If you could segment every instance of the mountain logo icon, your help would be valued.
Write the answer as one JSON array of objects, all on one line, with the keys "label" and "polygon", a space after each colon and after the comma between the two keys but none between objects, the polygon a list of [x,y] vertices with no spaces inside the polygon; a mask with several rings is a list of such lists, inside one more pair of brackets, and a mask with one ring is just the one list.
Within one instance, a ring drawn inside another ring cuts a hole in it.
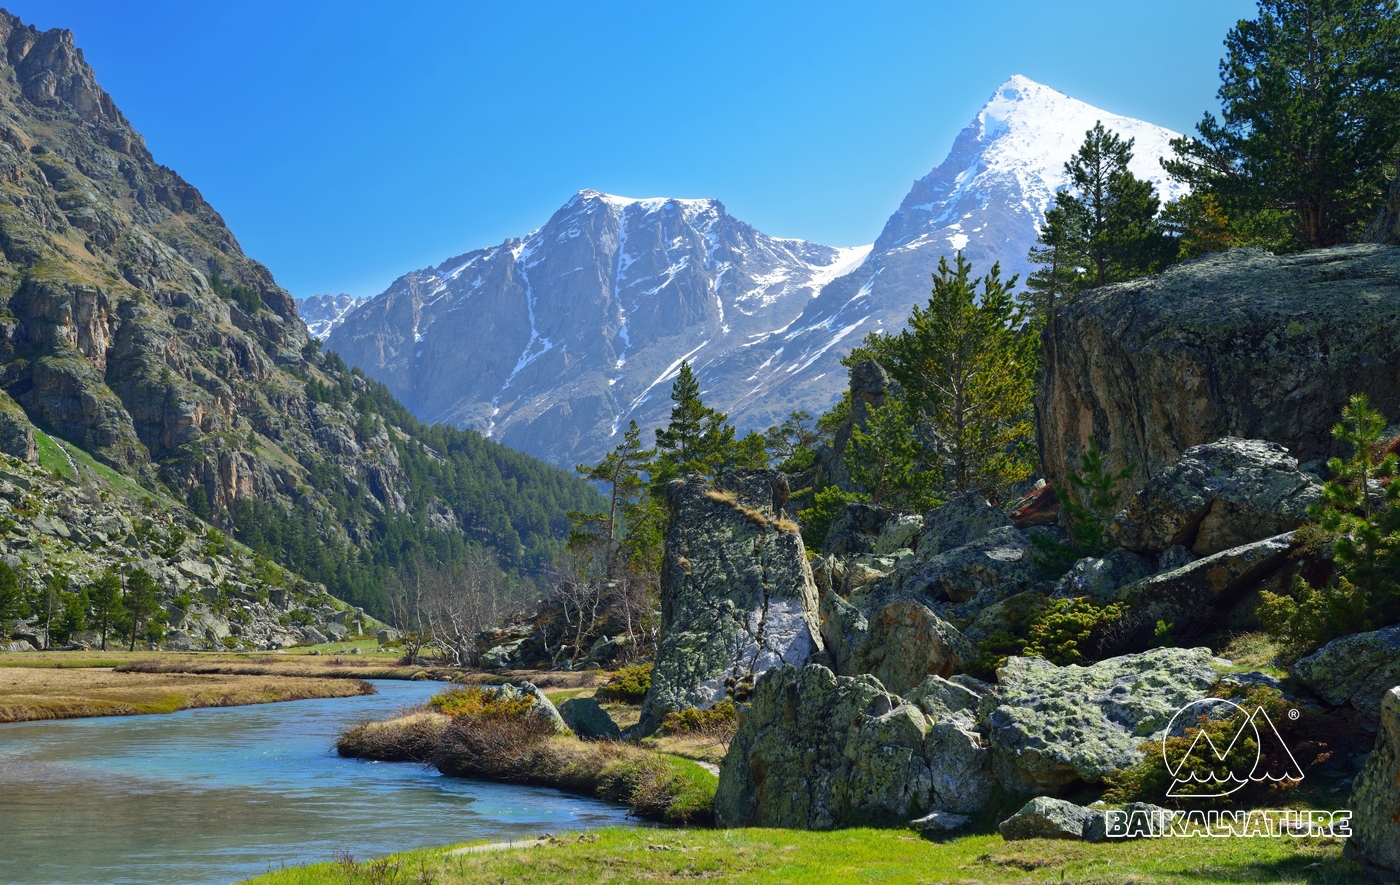
[{"label": "mountain logo icon", "polygon": [[[1192,702],[1176,712],[1162,737],[1163,758],[1172,781],[1166,795],[1175,798],[1223,798],[1253,782],[1299,782],[1305,775],[1265,710],[1257,706],[1252,712],[1228,700],[1208,698]],[[1171,740],[1190,736],[1190,741]]]}]

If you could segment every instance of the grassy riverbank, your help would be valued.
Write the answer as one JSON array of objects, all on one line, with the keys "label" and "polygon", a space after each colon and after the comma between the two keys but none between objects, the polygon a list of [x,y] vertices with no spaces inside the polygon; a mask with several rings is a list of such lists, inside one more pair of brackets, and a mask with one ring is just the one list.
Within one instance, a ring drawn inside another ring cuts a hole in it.
[{"label": "grassy riverbank", "polygon": [[1146,840],[1118,845],[1038,840],[1008,843],[996,835],[977,835],[935,844],[904,831],[856,829],[824,833],[761,829],[727,830],[613,830],[558,837],[534,848],[449,854],[445,849],[418,851],[370,862],[339,861],[274,872],[249,881],[246,885],[453,885],[528,882],[532,885],[574,885],[578,883],[660,883],[702,880],[715,883],[770,883],[774,885],[818,885],[822,883],[1007,883],[1072,882],[1081,885],[1143,883],[1194,885],[1291,882],[1336,885],[1363,881],[1355,865],[1343,859],[1338,840],[1243,839]]},{"label": "grassy riverbank", "polygon": [[314,698],[347,697],[373,693],[373,687],[363,680],[338,678],[270,677],[240,675],[198,675],[183,673],[126,673],[96,668],[42,668],[0,667],[0,723],[102,716],[170,713],[185,709],[245,705]]}]

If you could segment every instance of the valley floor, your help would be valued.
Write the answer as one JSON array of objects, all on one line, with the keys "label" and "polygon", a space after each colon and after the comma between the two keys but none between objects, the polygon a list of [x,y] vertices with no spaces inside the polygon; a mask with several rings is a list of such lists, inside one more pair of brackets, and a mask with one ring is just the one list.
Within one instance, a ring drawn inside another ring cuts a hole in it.
[{"label": "valley floor", "polygon": [[652,829],[648,830],[610,830],[552,838],[534,847],[456,853],[436,848],[360,863],[344,853],[334,862],[273,872],[249,881],[244,885],[357,885],[361,883],[421,883],[427,885],[530,882],[534,885],[693,881],[803,885],[861,882],[904,883],[1034,883],[1038,882],[1111,883],[1312,883],[1332,885],[1364,881],[1355,865],[1343,858],[1339,839],[1173,839],[1099,844],[1037,840],[1007,843],[997,835],[973,835],[937,844],[900,830],[853,829],[822,833],[769,829],[701,830]]},{"label": "valley floor", "polygon": [[313,698],[345,697],[373,693],[373,687],[360,679],[172,673],[119,672],[109,668],[40,668],[0,666],[0,723],[99,716],[168,713],[194,708],[234,706]]}]

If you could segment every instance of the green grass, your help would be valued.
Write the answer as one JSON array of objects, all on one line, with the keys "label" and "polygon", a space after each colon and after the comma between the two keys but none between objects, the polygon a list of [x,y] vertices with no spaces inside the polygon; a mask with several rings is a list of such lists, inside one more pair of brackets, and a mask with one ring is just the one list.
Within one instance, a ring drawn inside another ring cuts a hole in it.
[{"label": "green grass", "polygon": [[71,462],[65,454],[65,450],[52,438],[37,429],[35,433],[36,449],[40,465],[46,470],[60,475],[66,479],[77,481],[79,477]]},{"label": "green grass", "polygon": [[791,885],[878,883],[1078,883],[1159,883],[1189,885],[1220,883],[1313,883],[1321,885],[1362,882],[1356,865],[1341,858],[1341,842],[1329,839],[1167,839],[1093,845],[1076,842],[1038,840],[1008,843],[996,835],[975,835],[937,844],[901,830],[852,829],[826,833],[759,829],[722,830],[616,829],[558,837],[537,848],[450,855],[439,849],[412,852],[372,863],[341,861],[273,872],[249,881],[247,885],[349,885],[372,882],[435,885],[527,882],[531,885],[573,885],[577,883],[704,882]]}]

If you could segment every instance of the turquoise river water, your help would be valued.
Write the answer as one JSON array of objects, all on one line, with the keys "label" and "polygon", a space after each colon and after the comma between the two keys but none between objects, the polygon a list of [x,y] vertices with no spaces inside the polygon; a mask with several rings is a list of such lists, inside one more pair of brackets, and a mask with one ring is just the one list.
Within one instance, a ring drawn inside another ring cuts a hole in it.
[{"label": "turquoise river water", "polygon": [[443,687],[434,683],[375,681],[379,695],[179,712],[172,714],[0,725],[0,881],[14,885],[229,884],[279,866],[331,859],[338,848],[363,859],[391,852],[460,841],[517,839],[548,832],[633,824],[620,806],[543,789],[446,778],[420,765],[340,759],[332,747],[337,731],[359,718],[378,718],[420,703]]}]

